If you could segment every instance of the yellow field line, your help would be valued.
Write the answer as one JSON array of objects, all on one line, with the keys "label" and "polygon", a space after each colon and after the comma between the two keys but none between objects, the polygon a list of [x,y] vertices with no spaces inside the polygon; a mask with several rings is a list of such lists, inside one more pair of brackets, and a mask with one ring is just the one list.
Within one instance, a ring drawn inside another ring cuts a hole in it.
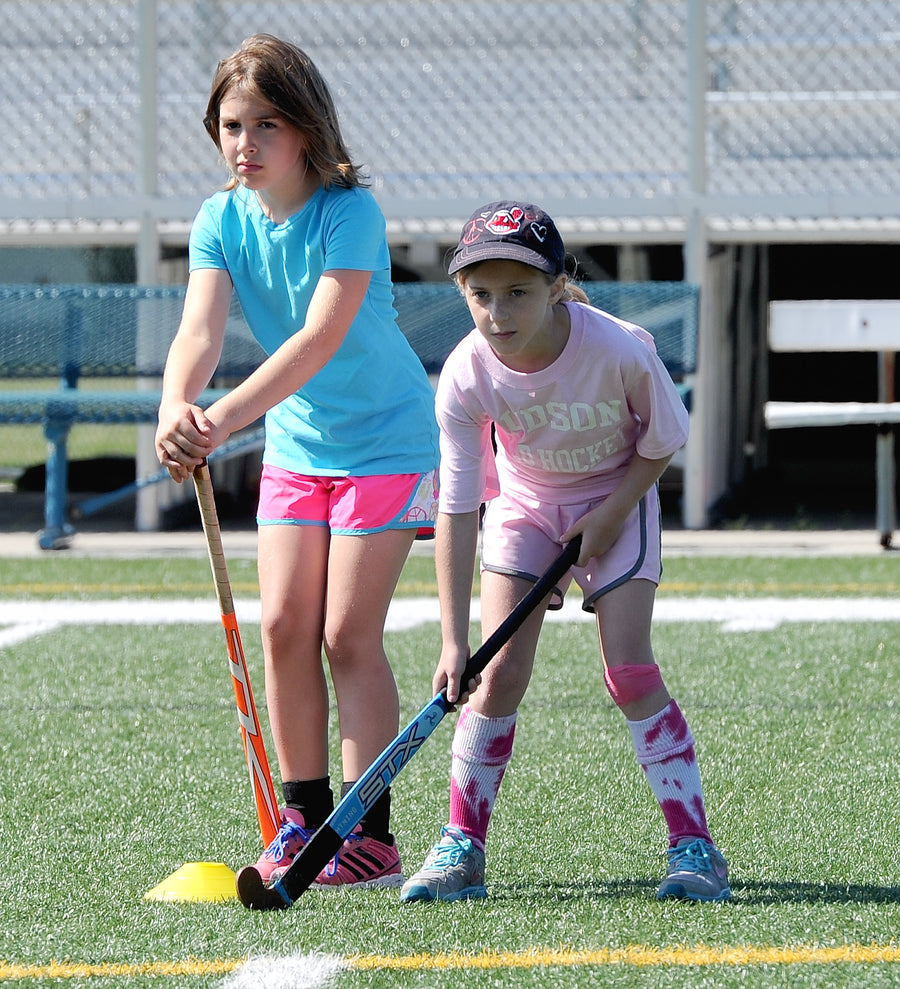
[{"label": "yellow field line", "polygon": [[[70,582],[21,582],[17,583],[0,583],[0,596],[45,596],[64,597],[76,599],[139,596],[181,597],[185,596],[200,597],[206,595],[206,585],[189,584],[135,583],[118,582],[113,584],[100,583],[94,584],[74,584]],[[235,594],[258,596],[260,587],[256,581],[231,580],[232,589]]]},{"label": "yellow field line", "polygon": [[673,581],[668,581],[659,588],[659,595],[693,593],[711,596],[726,596],[743,595],[751,593],[763,596],[776,596],[788,593],[813,597],[855,595],[890,596],[900,591],[900,585],[889,582],[875,583],[847,582],[826,584],[809,582],[753,582],[740,580],[726,583]]},{"label": "yellow field line", "polygon": [[[624,966],[649,967],[729,966],[900,963],[900,945],[891,943],[883,945],[848,944],[828,947],[808,946],[735,946],[709,947],[705,946],[660,948],[638,945],[605,949],[536,949],[520,952],[445,953],[402,956],[358,955],[346,958],[347,966],[360,970],[510,969],[542,967]],[[170,976],[207,976],[224,975],[244,964],[244,959],[199,960],[189,959],[178,962],[119,963],[93,964],[70,962],[52,962],[42,965],[0,963],[0,980],[50,979],[101,977]]]},{"label": "yellow field line", "polygon": [[180,962],[116,963],[95,964],[72,962],[53,962],[43,965],[18,965],[0,962],[0,980],[51,979],[102,977],[169,976],[209,976],[226,974],[244,963],[243,959],[208,961],[189,959]]},{"label": "yellow field line", "polygon": [[669,966],[741,966],[781,964],[868,963],[900,961],[900,945],[848,945],[832,947],[707,947],[703,946],[660,948],[636,945],[619,948],[588,950],[563,949],[557,950],[537,949],[514,953],[486,952],[476,955],[456,953],[399,957],[366,955],[348,958],[349,965],[358,969],[396,969],[517,968],[625,965],[638,967]]}]

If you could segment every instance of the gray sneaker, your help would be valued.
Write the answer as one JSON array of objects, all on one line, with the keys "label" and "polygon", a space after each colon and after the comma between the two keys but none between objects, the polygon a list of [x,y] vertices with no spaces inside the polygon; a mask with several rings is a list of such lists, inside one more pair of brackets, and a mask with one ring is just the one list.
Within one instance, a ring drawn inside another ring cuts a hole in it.
[{"label": "gray sneaker", "polygon": [[702,838],[687,838],[681,840],[677,846],[668,850],[668,860],[667,876],[658,889],[657,899],[672,899],[721,902],[731,899],[731,891],[729,886],[727,862],[715,846]]},{"label": "gray sneaker", "polygon": [[447,825],[442,828],[440,840],[430,850],[420,870],[406,881],[402,888],[400,898],[402,902],[443,900],[480,899],[486,898],[485,875],[485,856],[461,830]]}]

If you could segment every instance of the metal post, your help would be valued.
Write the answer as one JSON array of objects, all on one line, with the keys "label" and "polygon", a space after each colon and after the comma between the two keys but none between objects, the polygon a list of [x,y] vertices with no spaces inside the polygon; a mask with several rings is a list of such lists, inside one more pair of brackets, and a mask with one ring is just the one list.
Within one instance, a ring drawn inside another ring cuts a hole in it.
[{"label": "metal post", "polygon": [[[896,480],[894,440],[894,428],[892,424],[887,423],[879,426],[876,441],[876,521],[882,548],[890,548],[894,531],[896,527]],[[895,356],[893,352],[878,352],[878,403],[889,403],[895,400]]]},{"label": "metal post", "polygon": [[158,49],[157,0],[139,0],[138,15],[140,111],[139,164],[140,198],[142,202],[140,234],[136,252],[137,280],[139,284],[157,284],[159,280],[159,239],[152,201],[158,190],[157,178],[158,168]]},{"label": "metal post", "polygon": [[682,514],[685,527],[695,529],[703,528],[708,523],[708,507],[711,472],[709,448],[713,431],[711,427],[714,405],[708,374],[704,373],[712,346],[707,286],[707,241],[705,207],[706,179],[706,0],[689,0],[687,14],[687,70],[689,210],[684,250],[684,278],[699,286],[698,369],[692,392],[691,436],[686,447]]},{"label": "metal post", "polygon": [[38,535],[38,543],[41,549],[49,550],[65,548],[74,532],[74,528],[67,522],[68,504],[68,467],[67,440],[70,429],[70,423],[66,418],[48,421],[45,427],[45,435],[47,442],[47,452],[45,484],[44,526]]},{"label": "metal post", "polygon": [[[140,136],[140,198],[142,203],[139,238],[136,248],[137,283],[143,285],[157,285],[160,281],[160,243],[157,218],[154,204],[158,191],[158,0],[138,0],[139,28]],[[142,477],[159,467],[154,447],[155,429],[151,426],[138,424],[137,429],[136,476]],[[160,510],[158,489],[139,491],[136,500],[136,526],[139,531],[151,531],[159,528]],[[157,334],[161,329],[153,320],[138,319],[137,333]],[[158,388],[160,383],[153,379],[138,378],[138,388]],[[142,315],[147,307],[138,306]]]}]

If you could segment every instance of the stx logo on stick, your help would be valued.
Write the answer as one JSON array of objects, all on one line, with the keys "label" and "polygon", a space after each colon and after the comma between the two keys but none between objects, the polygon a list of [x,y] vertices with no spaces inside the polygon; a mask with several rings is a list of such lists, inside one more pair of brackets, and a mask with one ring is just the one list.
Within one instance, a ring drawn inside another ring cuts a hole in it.
[{"label": "stx logo on stick", "polygon": [[407,730],[396,738],[392,746],[381,755],[371,770],[375,775],[360,788],[359,797],[364,807],[369,808],[385,790],[392,780],[415,754],[443,717],[443,710],[432,709],[424,718],[420,717],[410,724]]}]

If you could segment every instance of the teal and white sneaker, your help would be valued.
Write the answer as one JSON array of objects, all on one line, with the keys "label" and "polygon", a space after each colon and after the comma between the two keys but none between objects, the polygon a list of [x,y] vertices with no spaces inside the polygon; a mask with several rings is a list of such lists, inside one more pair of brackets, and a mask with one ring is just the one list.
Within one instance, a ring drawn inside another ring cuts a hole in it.
[{"label": "teal and white sneaker", "polygon": [[727,862],[715,846],[702,838],[685,838],[680,841],[677,846],[668,850],[668,860],[667,876],[658,889],[657,899],[672,899],[719,902],[730,900],[732,894],[729,886]]},{"label": "teal and white sneaker", "polygon": [[465,899],[482,899],[486,897],[485,876],[485,855],[463,832],[447,824],[442,829],[440,839],[428,853],[421,869],[403,884],[400,898],[402,902],[425,901],[453,901]]}]

